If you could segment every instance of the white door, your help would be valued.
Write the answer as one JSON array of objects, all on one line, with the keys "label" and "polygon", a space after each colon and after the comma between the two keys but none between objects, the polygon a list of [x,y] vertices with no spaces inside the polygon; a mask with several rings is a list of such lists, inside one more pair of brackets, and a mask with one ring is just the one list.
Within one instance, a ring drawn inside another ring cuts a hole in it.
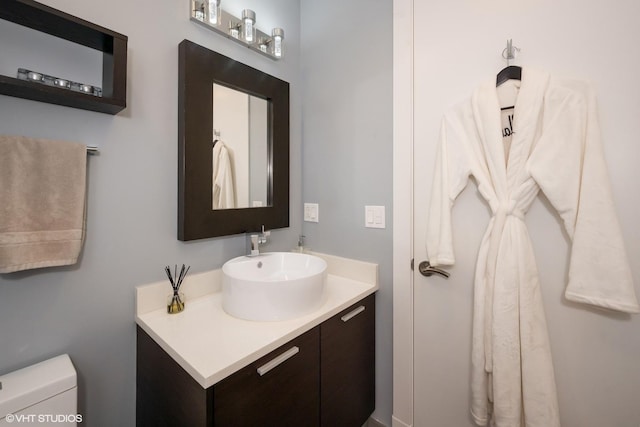
[{"label": "white door", "polygon": [[[545,69],[555,74],[592,80],[598,89],[602,128],[615,198],[636,280],[640,279],[640,230],[635,219],[640,217],[640,202],[637,197],[625,198],[626,194],[637,194],[640,171],[636,164],[640,154],[637,136],[640,132],[640,104],[636,103],[640,92],[640,53],[630,52],[620,40],[640,39],[640,30],[631,17],[640,14],[640,4],[625,1],[612,8],[606,2],[571,0],[560,3],[550,0],[534,2],[447,0],[418,1],[394,0],[395,73],[395,142],[396,146],[394,198],[400,201],[394,204],[394,233],[412,236],[394,238],[394,426],[437,427],[473,427],[469,412],[469,388],[473,278],[478,247],[491,214],[472,180],[456,202],[452,213],[457,266],[449,269],[450,279],[421,276],[417,264],[426,259],[425,226],[440,120],[445,109],[469,97],[473,89],[507,64],[500,56],[508,37],[522,50],[516,64]],[[543,197],[537,198],[526,217],[538,265],[554,363],[563,427],[636,426],[640,425],[640,368],[640,316],[609,314],[567,302],[563,297],[570,244],[557,215]],[[413,182],[405,182],[403,157],[410,151],[413,168]],[[414,256],[416,269],[410,281],[403,274],[406,256]],[[405,192],[412,194],[410,202],[403,199]],[[412,226],[402,223],[410,217]],[[404,338],[410,329],[411,341]],[[403,146],[410,139],[411,148]]]},{"label": "white door", "polygon": [[[413,147],[414,175],[414,326],[415,382],[414,427],[465,427],[474,425],[468,415],[469,394],[472,303],[473,292],[472,283],[477,248],[489,218],[487,209],[481,202],[473,185],[469,186],[456,202],[454,213],[457,266],[447,269],[451,274],[448,280],[438,276],[424,277],[418,271],[419,264],[426,259],[425,239],[426,215],[430,194],[440,121],[444,108],[465,98],[483,73],[461,64],[470,62],[466,48],[459,48],[468,44],[468,32],[452,32],[449,0],[443,0],[439,9],[433,2],[415,2],[415,16],[420,16],[420,22],[415,23],[415,40],[431,42],[416,44],[414,59],[414,143]],[[500,43],[486,43],[489,58],[500,48]],[[478,67],[478,69],[492,70],[496,67]],[[468,4],[458,0],[453,0],[461,6]]]}]

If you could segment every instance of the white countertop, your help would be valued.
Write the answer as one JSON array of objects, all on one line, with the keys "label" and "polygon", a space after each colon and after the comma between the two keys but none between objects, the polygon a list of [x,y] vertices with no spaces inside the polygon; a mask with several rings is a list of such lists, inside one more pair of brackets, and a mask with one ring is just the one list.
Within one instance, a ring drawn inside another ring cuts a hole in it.
[{"label": "white countertop", "polygon": [[166,297],[170,290],[168,283],[164,282],[141,286],[136,289],[137,301],[136,323],[204,388],[208,388],[233,373],[328,319],[358,301],[378,290],[377,265],[368,263],[316,253],[328,262],[328,273],[322,306],[310,314],[290,320],[271,322],[261,322],[242,320],[228,315],[222,308],[220,286],[221,270],[215,270],[197,275],[192,282],[191,292],[187,289],[189,276],[183,284],[186,295],[185,310],[178,314],[167,314],[166,309]]}]

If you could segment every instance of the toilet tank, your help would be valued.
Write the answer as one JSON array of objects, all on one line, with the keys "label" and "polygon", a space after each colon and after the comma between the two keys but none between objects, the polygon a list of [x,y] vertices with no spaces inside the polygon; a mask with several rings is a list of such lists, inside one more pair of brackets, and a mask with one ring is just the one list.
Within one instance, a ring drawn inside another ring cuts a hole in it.
[{"label": "toilet tank", "polygon": [[5,427],[11,425],[48,427],[75,426],[82,421],[82,417],[77,412],[77,378],[75,370],[69,356],[65,354],[19,370],[0,376],[0,426]]}]

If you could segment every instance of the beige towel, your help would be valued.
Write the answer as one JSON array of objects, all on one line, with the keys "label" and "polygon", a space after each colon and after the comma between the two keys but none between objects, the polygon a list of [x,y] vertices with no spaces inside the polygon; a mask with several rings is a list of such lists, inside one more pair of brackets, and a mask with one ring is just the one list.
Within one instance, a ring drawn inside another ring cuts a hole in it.
[{"label": "beige towel", "polygon": [[84,232],[84,221],[86,174],[86,145],[76,143],[0,135],[0,274],[43,267],[67,265],[76,263],[82,247]]}]

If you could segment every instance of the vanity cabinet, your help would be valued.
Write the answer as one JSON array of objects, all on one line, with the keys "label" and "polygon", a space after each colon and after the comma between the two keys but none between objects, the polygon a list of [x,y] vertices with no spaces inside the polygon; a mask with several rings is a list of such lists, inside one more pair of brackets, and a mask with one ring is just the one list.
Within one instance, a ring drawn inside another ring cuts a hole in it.
[{"label": "vanity cabinet", "polygon": [[321,394],[320,401],[320,419],[322,427],[359,427],[364,424],[375,408],[375,296],[371,295],[321,324],[320,352],[321,356],[320,363],[321,376],[320,385]]},{"label": "vanity cabinet", "polygon": [[139,326],[137,332],[137,426],[178,426],[193,427],[204,426],[227,427],[361,427],[373,411],[375,402],[375,295],[370,295],[362,300],[261,358],[206,389],[199,384]]},{"label": "vanity cabinet", "polygon": [[291,427],[318,427],[319,397],[320,355],[318,345],[321,329],[317,326],[274,351],[221,381],[213,386],[213,403],[214,425],[218,427],[252,427],[256,426]]}]

